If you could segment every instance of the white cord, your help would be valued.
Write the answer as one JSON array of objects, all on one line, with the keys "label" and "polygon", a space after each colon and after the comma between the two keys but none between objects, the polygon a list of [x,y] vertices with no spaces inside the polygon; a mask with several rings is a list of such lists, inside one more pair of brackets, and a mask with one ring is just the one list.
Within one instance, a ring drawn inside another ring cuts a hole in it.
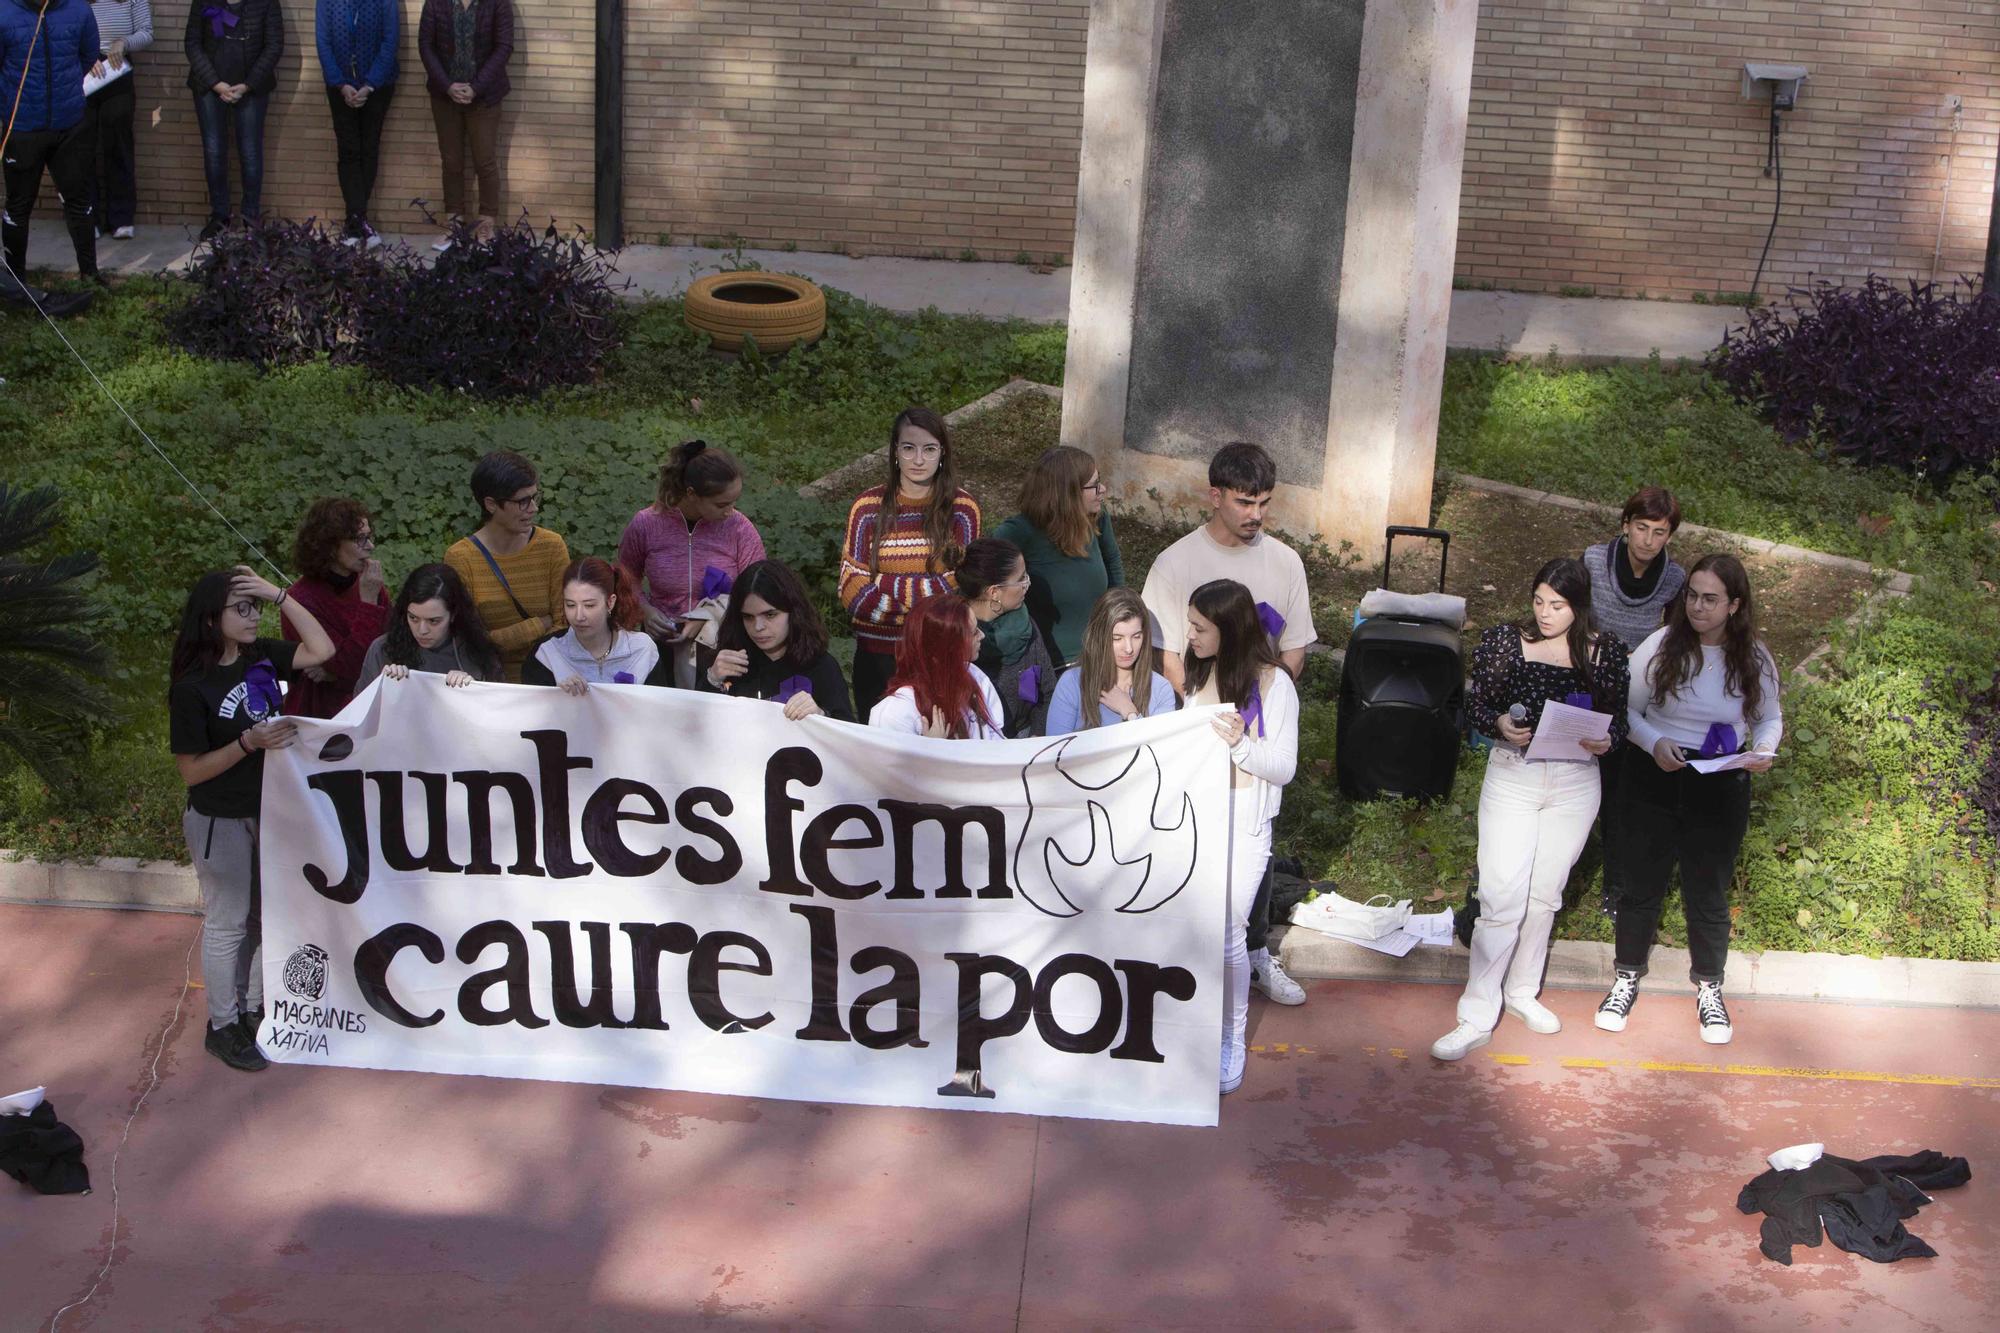
[{"label": "white cord", "polygon": [[269,559],[258,545],[237,528],[187,476],[136,420],[118,397],[111,391],[63,333],[56,321],[43,307],[30,286],[0,254],[0,269],[13,279],[26,298],[100,390],[133,428],[180,480],[187,490],[205,505],[243,545],[275,575],[278,586],[286,586],[290,581],[289,576]]},{"label": "white cord", "polygon": [[104,1263],[84,1296],[54,1312],[49,1327],[50,1333],[55,1333],[62,1315],[91,1301],[112,1267],[118,1247],[120,1217],[119,1164],[134,1123],[150,1094],[159,1085],[159,1066],[170,1034],[179,1022],[192,982],[192,958],[201,938],[201,929],[197,927],[184,960],[184,982],[172,1014],[160,1033],[149,1073],[149,1080],[132,1107],[111,1162],[111,1187],[113,1206],[111,1231]]}]

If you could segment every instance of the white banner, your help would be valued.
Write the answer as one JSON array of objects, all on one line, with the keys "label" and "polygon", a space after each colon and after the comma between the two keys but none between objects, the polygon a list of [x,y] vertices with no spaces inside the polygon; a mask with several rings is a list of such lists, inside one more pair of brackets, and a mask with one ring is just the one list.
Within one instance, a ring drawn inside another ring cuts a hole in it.
[{"label": "white banner", "polygon": [[300,720],[300,743],[267,754],[260,830],[267,1015],[258,1042],[273,1061],[591,1082],[819,1101],[1005,1111],[1206,1125],[1216,1123],[1230,786],[1227,754],[1202,708],[1058,738],[1000,742],[932,741],[818,718],[789,723],[775,705],[641,686],[593,686],[585,698],[505,684],[448,689],[436,674],[374,684],[333,721]]}]

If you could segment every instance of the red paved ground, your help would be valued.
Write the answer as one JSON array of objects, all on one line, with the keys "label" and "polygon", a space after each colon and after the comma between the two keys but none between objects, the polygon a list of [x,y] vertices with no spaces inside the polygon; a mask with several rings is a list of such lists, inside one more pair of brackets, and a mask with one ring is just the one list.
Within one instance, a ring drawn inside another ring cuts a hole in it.
[{"label": "red paved ground", "polygon": [[[309,1068],[237,1075],[201,1052],[200,991],[172,1036],[119,1172],[124,1221],[109,1278],[62,1329],[626,1329],[698,1326],[1018,1328],[1983,1329],[2000,1303],[2000,1013],[1739,1002],[1737,1044],[1720,1053],[1696,1041],[1690,1002],[1645,996],[1620,1040],[1589,1029],[1594,994],[1554,994],[1568,1031],[1541,1039],[1508,1022],[1490,1049],[1448,1068],[1423,1053],[1449,1022],[1453,993],[1438,987],[1319,983],[1303,1010],[1257,1009],[1249,1076],[1216,1131],[772,1102],[613,1088]],[[45,1082],[60,1113],[88,1139],[96,1193],[44,1199],[0,1177],[0,1329],[36,1329],[85,1293],[106,1257],[112,1148],[179,992],[194,917],[0,906],[0,1093]],[[1943,1195],[1912,1224],[1942,1257],[1882,1267],[1822,1246],[1787,1271],[1762,1259],[1733,1198],[1771,1148],[1816,1138],[1851,1156],[1932,1146],[1972,1158],[1974,1183]],[[1952,1085],[1561,1065],[1576,1058],[1853,1070],[1962,1080]]]}]

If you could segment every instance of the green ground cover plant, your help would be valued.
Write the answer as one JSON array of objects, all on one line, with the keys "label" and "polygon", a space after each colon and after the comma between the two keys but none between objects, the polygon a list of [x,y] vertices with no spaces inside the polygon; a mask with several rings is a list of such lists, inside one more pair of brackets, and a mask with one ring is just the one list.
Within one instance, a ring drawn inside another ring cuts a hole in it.
[{"label": "green ground cover plant", "polygon": [[[1783,441],[1700,373],[1646,365],[1590,370],[1454,358],[1446,373],[1440,467],[1613,503],[1647,480],[1674,487],[1695,521],[1915,571],[1917,593],[1882,605],[1864,627],[1837,635],[1816,682],[1788,686],[1786,760],[1762,781],[1738,883],[1738,945],[1985,959],[2000,957],[1994,844],[1985,808],[1995,794],[1993,670],[2000,657],[2000,563],[1990,483],[1959,481],[1951,490],[1829,459]],[[519,447],[545,468],[548,517],[578,551],[610,552],[626,518],[650,496],[656,462],[671,442],[696,434],[742,455],[753,475],[744,503],[776,553],[829,593],[845,499],[802,500],[795,488],[878,446],[893,412],[912,400],[952,409],[1015,377],[1060,381],[1064,331],[934,315],[894,316],[830,291],[828,337],[780,359],[715,357],[682,323],[677,302],[646,302],[623,311],[623,341],[601,384],[555,393],[531,407],[486,407],[459,395],[391,388],[361,371],[317,361],[270,374],[184,356],[159,337],[165,292],[131,283],[67,330],[138,417],[223,509],[282,562],[296,518],[313,496],[340,489],[369,503],[392,576],[437,553],[472,521],[464,480],[472,458],[490,447]],[[122,721],[94,726],[85,783],[53,791],[20,766],[0,770],[0,843],[43,856],[179,856],[180,789],[165,751],[163,662],[174,613],[194,572],[240,559],[230,536],[183,491],[42,329],[0,315],[0,478],[62,487],[65,518],[51,549],[98,548],[105,562],[94,591],[115,649]],[[1314,656],[1303,684],[1302,763],[1279,826],[1280,847],[1356,896],[1382,891],[1436,905],[1462,897],[1474,860],[1481,756],[1467,752],[1450,802],[1346,804],[1333,784],[1334,665]],[[1020,399],[1016,408],[959,432],[977,492],[995,521],[1009,512],[1019,469],[1056,438],[1060,408],[1048,399]],[[1131,582],[1197,517],[1164,496],[1118,515]],[[1579,865],[1559,929],[1570,937],[1603,938],[1594,850]],[[1318,616],[1334,629],[1352,605],[1319,589],[1345,585],[1352,561],[1323,548],[1311,556]]]}]

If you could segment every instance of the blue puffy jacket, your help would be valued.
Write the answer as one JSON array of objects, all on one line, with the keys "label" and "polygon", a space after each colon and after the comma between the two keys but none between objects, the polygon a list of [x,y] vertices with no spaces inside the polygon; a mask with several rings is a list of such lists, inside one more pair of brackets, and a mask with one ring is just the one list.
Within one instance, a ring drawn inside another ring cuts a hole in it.
[{"label": "blue puffy jacket", "polygon": [[316,0],[316,43],[324,81],[329,86],[386,87],[396,81],[400,7],[396,0]]},{"label": "blue puffy jacket", "polygon": [[[85,109],[82,78],[100,56],[98,25],[86,0],[0,0],[0,127],[20,90],[19,108],[13,126],[15,133],[67,130],[82,121]],[[42,18],[40,35],[36,33],[38,16]]]}]

